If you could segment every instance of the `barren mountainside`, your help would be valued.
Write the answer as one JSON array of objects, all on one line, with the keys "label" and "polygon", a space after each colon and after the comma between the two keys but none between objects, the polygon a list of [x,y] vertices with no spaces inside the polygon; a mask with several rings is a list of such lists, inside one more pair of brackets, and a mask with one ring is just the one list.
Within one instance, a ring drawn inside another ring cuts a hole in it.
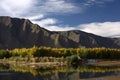
[{"label": "barren mountainside", "polygon": [[71,48],[82,47],[103,47],[116,48],[120,48],[120,39],[114,38],[108,38],[99,36],[92,34],[77,30],[65,31],[57,32],[53,31],[53,32],[40,27],[39,25],[35,24],[33,24],[30,20],[26,19],[13,18],[5,16],[1,16],[0,19],[0,49],[6,49],[21,48],[26,47],[26,48],[34,46],[34,45],[39,46],[59,47]]}]

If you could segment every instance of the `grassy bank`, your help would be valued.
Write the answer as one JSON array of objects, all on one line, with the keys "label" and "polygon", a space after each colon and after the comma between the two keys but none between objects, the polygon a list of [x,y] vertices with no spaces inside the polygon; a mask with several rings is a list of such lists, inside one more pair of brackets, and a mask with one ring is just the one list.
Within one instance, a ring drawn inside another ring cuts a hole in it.
[{"label": "grassy bank", "polygon": [[0,59],[3,59],[4,61],[8,61],[23,62],[21,61],[26,62],[61,62],[63,63],[68,62],[68,63],[73,60],[78,59],[120,59],[120,49],[103,48],[58,48],[42,47],[37,47],[35,46],[31,48],[24,48],[18,49],[18,48],[11,50],[0,50]]}]

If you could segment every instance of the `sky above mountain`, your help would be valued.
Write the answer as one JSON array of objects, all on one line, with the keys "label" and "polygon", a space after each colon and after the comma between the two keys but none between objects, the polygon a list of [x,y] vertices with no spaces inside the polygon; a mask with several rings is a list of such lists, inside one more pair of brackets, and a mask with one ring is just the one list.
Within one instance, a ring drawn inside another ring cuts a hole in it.
[{"label": "sky above mountain", "polygon": [[36,23],[40,25],[40,26],[52,31],[60,31],[71,30],[75,29],[76,30],[80,30],[91,33],[107,37],[120,37],[120,0],[0,0],[0,16],[7,16],[23,18],[29,19],[34,23]]}]

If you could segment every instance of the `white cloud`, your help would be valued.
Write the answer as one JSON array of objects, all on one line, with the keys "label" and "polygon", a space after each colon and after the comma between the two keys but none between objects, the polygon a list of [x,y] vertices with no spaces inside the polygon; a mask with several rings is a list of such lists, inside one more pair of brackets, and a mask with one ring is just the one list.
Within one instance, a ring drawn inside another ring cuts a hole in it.
[{"label": "white cloud", "polygon": [[53,25],[55,26],[47,26],[43,27],[51,31],[63,31],[74,30],[75,28],[74,27],[64,26],[57,26]]},{"label": "white cloud", "polygon": [[[67,2],[65,0],[44,0],[44,1],[42,1],[41,5],[37,6],[37,8],[35,7],[35,8],[39,10],[39,8],[42,13],[57,13],[57,14],[62,14],[62,13],[76,13],[76,12],[79,12],[79,8],[73,4],[73,3]],[[38,1],[37,4],[35,5],[40,4],[38,2],[41,2],[41,1]]]},{"label": "white cloud", "polygon": [[20,17],[26,18],[30,17],[31,20],[31,16],[35,16],[37,17],[35,17],[35,18],[39,17],[38,18],[41,16],[37,16],[35,15],[42,15],[40,14],[44,15],[48,14],[47,15],[51,13],[54,14],[52,13],[57,14],[55,13],[59,14],[70,13],[68,14],[73,13],[75,13],[79,11],[78,9],[80,9],[72,3],[69,2],[69,4],[67,1],[63,0],[16,0],[18,1],[14,0],[0,0],[0,14],[1,16],[5,16]]},{"label": "white cloud", "polygon": [[106,22],[100,23],[96,22],[94,23],[85,24],[79,25],[78,29],[79,27],[80,29],[80,30],[91,33],[102,36],[107,37],[116,37],[120,36],[120,22]]},{"label": "white cloud", "polygon": [[43,27],[56,24],[57,22],[57,20],[53,18],[45,18],[47,19],[43,19],[39,21],[32,21],[33,23],[38,24]]},{"label": "white cloud", "polygon": [[105,4],[105,3],[115,1],[113,0],[85,0],[87,1],[83,3],[84,6],[89,7],[94,6],[92,5],[97,5],[97,6]]},{"label": "white cloud", "polygon": [[53,18],[45,18],[47,19],[43,19],[39,21],[32,21],[33,23],[38,24],[42,27],[43,27],[48,30],[53,31],[64,31],[71,30],[75,29],[75,27],[71,27],[66,25],[60,25],[58,26],[56,25],[59,21]]},{"label": "white cloud", "polygon": [[0,15],[5,16],[9,16],[18,17],[22,15],[27,13],[31,7],[32,5],[33,7],[33,5],[32,1],[34,0],[16,0],[18,1],[14,0],[1,0],[0,5],[0,10],[3,10],[1,11],[0,11]]},{"label": "white cloud", "polygon": [[31,16],[25,17],[28,18],[33,21],[35,21],[35,20],[44,18],[44,15],[42,14],[38,14],[40,15]]}]

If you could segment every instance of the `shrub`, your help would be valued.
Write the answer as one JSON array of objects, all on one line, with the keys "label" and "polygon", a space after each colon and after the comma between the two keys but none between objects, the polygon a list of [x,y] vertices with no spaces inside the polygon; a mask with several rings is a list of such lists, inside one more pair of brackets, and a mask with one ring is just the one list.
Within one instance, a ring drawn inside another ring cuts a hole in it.
[{"label": "shrub", "polygon": [[0,50],[0,59],[7,58],[11,57],[11,55],[8,50]]}]

